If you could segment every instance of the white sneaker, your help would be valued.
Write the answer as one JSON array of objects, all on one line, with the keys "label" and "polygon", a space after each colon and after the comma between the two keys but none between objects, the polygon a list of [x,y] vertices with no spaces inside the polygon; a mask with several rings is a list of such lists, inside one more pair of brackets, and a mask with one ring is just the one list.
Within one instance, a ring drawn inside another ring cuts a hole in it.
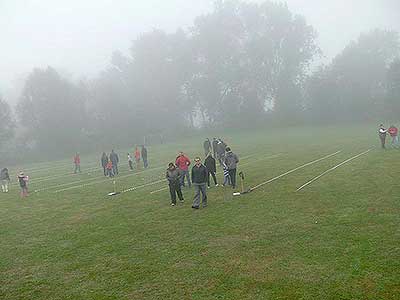
[{"label": "white sneaker", "polygon": [[214,185],[217,187],[220,185],[218,184]]},{"label": "white sneaker", "polygon": [[171,203],[171,206],[175,206],[175,204],[173,203]]}]

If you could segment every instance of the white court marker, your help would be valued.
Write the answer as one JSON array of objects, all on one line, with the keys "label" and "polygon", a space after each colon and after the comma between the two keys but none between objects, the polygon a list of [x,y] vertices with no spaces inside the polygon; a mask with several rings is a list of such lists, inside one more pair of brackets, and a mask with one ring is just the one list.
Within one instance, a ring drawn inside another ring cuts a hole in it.
[{"label": "white court marker", "polygon": [[368,150],[363,152],[355,156],[350,158],[335,166],[327,170],[314,178],[303,185],[296,190],[299,191],[306,187],[312,183],[319,179],[325,175],[333,171],[343,165],[353,160],[370,152],[372,150],[370,149]]},{"label": "white court marker", "polygon": [[[258,159],[254,161],[249,162],[242,164],[240,164],[240,167],[257,162],[268,159],[279,157],[282,154],[277,154],[264,158]],[[153,194],[158,193],[164,191],[168,189],[168,187],[164,187],[164,188],[150,192],[152,193],[149,194]],[[251,155],[243,158],[240,159],[243,159],[254,156],[255,155]],[[217,172],[216,175],[217,175],[223,172]]]},{"label": "white court marker", "polygon": [[296,168],[286,172],[269,180],[258,185],[250,189],[250,191],[254,191],[254,190],[259,188],[274,181],[292,173],[296,171],[304,168],[311,165],[319,162],[326,159],[338,154],[339,152],[340,154],[341,150],[334,153],[328,155],[319,159],[312,161]]}]

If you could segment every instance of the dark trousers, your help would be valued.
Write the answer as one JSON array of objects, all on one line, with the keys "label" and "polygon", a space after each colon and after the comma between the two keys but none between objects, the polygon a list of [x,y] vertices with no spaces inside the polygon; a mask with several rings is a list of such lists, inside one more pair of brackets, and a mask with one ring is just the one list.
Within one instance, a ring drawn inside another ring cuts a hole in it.
[{"label": "dark trousers", "polygon": [[103,170],[104,176],[107,176],[107,171],[106,166],[103,166]]},{"label": "dark trousers", "polygon": [[113,170],[113,174],[115,175],[118,175],[119,174],[118,169],[118,165],[113,163],[113,168],[112,166]]},{"label": "dark trousers", "polygon": [[182,201],[184,200],[183,197],[181,189],[179,182],[177,183],[169,184],[169,188],[171,197],[171,202],[174,204],[176,204],[176,196],[178,196],[179,200]]},{"label": "dark trousers", "polygon": [[231,180],[231,184],[234,189],[236,186],[236,169],[229,169],[231,170],[227,170],[229,171],[229,175]]},{"label": "dark trousers", "polygon": [[381,143],[382,148],[385,149],[386,136],[381,135],[380,137]]},{"label": "dark trousers", "polygon": [[211,175],[215,184],[216,185],[217,185],[217,181],[215,172],[208,171],[207,182],[209,188],[210,186],[210,175]]},{"label": "dark trousers", "polygon": [[133,162],[132,161],[128,161],[130,170],[133,170]]},{"label": "dark trousers", "polygon": [[148,168],[148,162],[147,158],[142,158],[143,160],[144,168]]}]

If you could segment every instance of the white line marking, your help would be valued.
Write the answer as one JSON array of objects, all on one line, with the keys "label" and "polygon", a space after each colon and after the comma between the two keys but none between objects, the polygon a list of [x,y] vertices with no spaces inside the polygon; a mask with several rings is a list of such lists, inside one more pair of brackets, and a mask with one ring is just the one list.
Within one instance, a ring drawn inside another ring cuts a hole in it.
[{"label": "white line marking", "polygon": [[296,171],[311,165],[326,159],[335,155],[336,155],[341,152],[341,150],[334,153],[328,155],[319,159],[312,161],[296,168],[284,173],[258,185],[250,189],[252,191],[272,182],[276,180],[292,173]]},{"label": "white line marking", "polygon": [[303,185],[296,190],[299,191],[306,187],[312,183],[319,179],[325,175],[333,171],[343,165],[357,158],[370,152],[372,150],[370,149],[368,150],[363,152],[353,157],[348,159],[337,165],[327,170],[314,178]]},{"label": "white line marking", "polygon": [[[248,162],[243,164],[240,164],[239,167],[243,167],[243,166],[257,162],[268,159],[279,157],[282,154],[277,154],[275,155],[274,155],[267,157],[255,160],[255,161]],[[168,187],[164,187],[164,188],[150,192],[150,194],[154,194],[157,193],[164,191],[168,189]],[[241,160],[246,158],[254,156],[255,155],[250,155],[252,156],[246,156],[248,157],[241,158]],[[216,175],[218,175],[222,173],[221,171],[219,172],[217,172]]]}]

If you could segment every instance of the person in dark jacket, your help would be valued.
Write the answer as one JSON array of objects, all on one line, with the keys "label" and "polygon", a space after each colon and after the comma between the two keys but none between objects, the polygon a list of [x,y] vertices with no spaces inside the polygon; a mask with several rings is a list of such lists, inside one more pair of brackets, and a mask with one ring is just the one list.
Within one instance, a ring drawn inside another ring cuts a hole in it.
[{"label": "person in dark jacket", "polygon": [[210,152],[212,147],[211,144],[210,140],[208,138],[204,141],[203,146],[205,154],[205,156],[206,158],[209,152]]},{"label": "person in dark jacket", "polygon": [[218,185],[216,177],[216,161],[213,157],[211,152],[209,152],[207,157],[205,160],[205,165],[207,169],[208,173],[207,180],[207,184],[209,188],[210,186],[210,175],[212,176],[216,187]]},{"label": "person in dark jacket", "polygon": [[379,131],[378,131],[382,149],[386,149],[385,144],[386,142],[387,130],[382,123],[381,125],[380,123]]},{"label": "person in dark jacket", "polygon": [[103,168],[104,176],[107,176],[107,171],[106,167],[108,162],[108,158],[105,152],[103,152],[101,159],[101,164]]},{"label": "person in dark jacket", "polygon": [[173,163],[169,163],[168,168],[166,172],[166,177],[168,181],[171,199],[171,206],[175,206],[176,204],[176,197],[177,195],[179,199],[182,204],[184,201],[184,199],[182,194],[180,181],[181,179],[182,173],[180,169],[176,167]]},{"label": "person in dark jacket", "polygon": [[8,188],[10,181],[9,172],[7,168],[3,168],[0,173],[0,177],[2,188],[2,192],[4,193],[8,193]]},{"label": "person in dark jacket", "polygon": [[214,137],[212,143],[213,155],[216,159],[217,158],[217,154],[218,142],[217,138]]},{"label": "person in dark jacket", "polygon": [[119,159],[118,155],[113,151],[115,150],[112,150],[109,157],[112,163],[113,170],[113,174],[116,175],[120,174],[119,173],[118,168]]},{"label": "person in dark jacket", "polygon": [[194,186],[195,190],[195,194],[194,201],[192,207],[194,209],[198,209],[200,205],[200,192],[202,195],[202,203],[203,207],[207,207],[207,194],[206,190],[207,174],[207,168],[201,163],[201,159],[198,157],[196,158],[195,159],[195,164],[192,169],[191,174],[192,183]]},{"label": "person in dark jacket", "polygon": [[217,159],[219,160],[220,166],[224,166],[223,165],[225,154],[226,144],[221,140],[219,140],[217,146]]},{"label": "person in dark jacket", "polygon": [[141,150],[141,154],[144,166],[144,168],[148,168],[148,153],[147,148],[143,145],[142,144]]},{"label": "person in dark jacket", "polygon": [[18,176],[18,180],[20,185],[21,191],[20,196],[21,194],[21,198],[24,198],[28,196],[28,185],[29,177],[22,172],[20,172],[20,174]]},{"label": "person in dark jacket", "polygon": [[231,181],[232,188],[236,188],[236,173],[237,165],[239,162],[238,156],[232,152],[230,148],[228,146],[226,149],[226,153],[225,157],[224,162],[229,172],[229,176]]}]

